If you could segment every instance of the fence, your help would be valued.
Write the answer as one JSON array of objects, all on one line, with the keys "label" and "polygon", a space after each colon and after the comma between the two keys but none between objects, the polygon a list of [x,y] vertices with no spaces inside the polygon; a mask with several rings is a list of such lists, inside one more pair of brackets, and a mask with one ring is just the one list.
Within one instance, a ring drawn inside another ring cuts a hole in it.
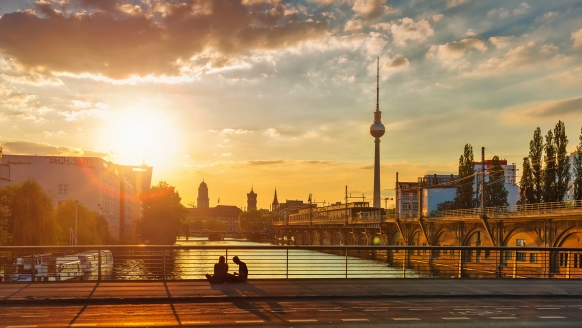
[{"label": "fence", "polygon": [[5,282],[31,281],[35,282],[77,280],[169,280],[204,279],[204,273],[212,273],[213,266],[221,255],[226,256],[231,272],[239,269],[230,260],[235,254],[248,265],[250,279],[327,278],[552,278],[582,279],[582,248],[496,247],[418,246],[283,246],[265,245],[260,246],[82,246],[38,247],[0,247],[0,274]]}]

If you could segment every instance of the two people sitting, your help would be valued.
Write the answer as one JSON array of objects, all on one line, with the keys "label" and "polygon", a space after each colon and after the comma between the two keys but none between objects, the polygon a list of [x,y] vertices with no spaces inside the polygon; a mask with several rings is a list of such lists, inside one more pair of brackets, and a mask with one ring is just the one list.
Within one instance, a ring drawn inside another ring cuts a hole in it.
[{"label": "two people sitting", "polygon": [[248,270],[247,265],[243,262],[236,256],[233,257],[233,262],[239,266],[239,271],[232,274],[228,273],[228,265],[224,256],[220,256],[218,262],[214,266],[214,275],[206,274],[207,280],[212,284],[217,284],[239,282],[246,282],[248,277]]}]

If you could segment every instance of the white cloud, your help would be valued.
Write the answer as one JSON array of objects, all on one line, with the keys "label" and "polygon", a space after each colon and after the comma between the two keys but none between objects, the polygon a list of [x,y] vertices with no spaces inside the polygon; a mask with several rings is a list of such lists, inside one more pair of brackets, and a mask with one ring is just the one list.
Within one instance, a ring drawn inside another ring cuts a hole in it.
[{"label": "white cloud", "polygon": [[367,20],[375,19],[380,17],[386,14],[391,12],[392,10],[391,8],[385,5],[386,0],[355,0],[352,10]]},{"label": "white cloud", "polygon": [[266,130],[264,134],[268,136],[273,138],[281,136],[280,135],[280,133],[274,128],[270,128]]},{"label": "white cloud", "polygon": [[239,129],[225,128],[218,133],[221,135],[238,135],[251,133],[253,132],[249,130]]},{"label": "white cloud", "polygon": [[362,20],[357,19],[355,20],[350,20],[347,22],[346,23],[344,27],[344,32],[357,32],[361,31],[363,27]]},{"label": "white cloud", "polygon": [[445,17],[444,16],[443,14],[436,14],[431,17],[431,18],[433,22],[437,22],[441,20],[441,19]]},{"label": "white cloud", "polygon": [[396,22],[391,24],[390,28],[394,41],[394,43],[400,46],[404,46],[408,41],[420,41],[418,42],[426,41],[428,37],[434,35],[434,31],[431,27],[428,21],[424,19],[417,22],[410,18],[406,17],[401,19]]},{"label": "white cloud", "polygon": [[490,37],[489,40],[497,49],[501,49],[506,48],[508,47],[512,38],[511,36],[501,37],[503,36],[496,36],[494,37]]},{"label": "white cloud", "polygon": [[513,13],[517,15],[522,14],[526,12],[530,9],[530,6],[526,3],[521,3],[517,8],[513,10]]},{"label": "white cloud", "polygon": [[574,41],[573,46],[576,47],[582,46],[582,29],[579,30],[575,32],[573,32],[571,37],[573,41]]},{"label": "white cloud", "polygon": [[443,66],[446,66],[450,68],[460,68],[467,65],[466,61],[461,60],[465,53],[472,50],[477,50],[483,52],[488,49],[485,43],[482,39],[474,38],[469,38],[467,39],[463,39],[457,42],[453,42],[442,45],[434,46],[436,45],[431,46],[427,54],[427,58],[436,58],[440,60]]}]

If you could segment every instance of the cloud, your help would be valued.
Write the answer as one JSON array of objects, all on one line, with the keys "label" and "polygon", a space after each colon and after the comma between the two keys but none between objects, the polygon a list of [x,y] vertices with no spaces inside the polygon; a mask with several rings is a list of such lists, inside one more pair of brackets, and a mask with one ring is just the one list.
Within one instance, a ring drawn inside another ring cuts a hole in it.
[{"label": "cloud", "polygon": [[468,38],[455,42],[447,43],[443,45],[435,45],[431,46],[427,54],[427,58],[436,58],[440,60],[444,66],[447,66],[451,68],[459,68],[465,66],[466,62],[459,60],[464,56],[467,51],[476,50],[483,52],[488,49],[485,43],[482,39],[476,38]]},{"label": "cloud", "polygon": [[572,33],[571,37],[574,42],[573,45],[574,47],[578,47],[582,46],[582,29]]},{"label": "cloud", "polygon": [[8,141],[0,143],[2,144],[4,154],[25,155],[54,156],[77,156],[94,157],[107,158],[111,156],[111,153],[88,149],[82,149],[64,146],[57,146],[41,142],[40,143],[25,141]]},{"label": "cloud", "polygon": [[529,115],[536,117],[546,118],[549,117],[560,117],[565,115],[578,114],[582,113],[582,97],[581,97],[564,100],[545,102],[533,107],[529,112]]},{"label": "cloud", "polygon": [[265,132],[264,134],[272,138],[279,137],[281,134],[274,128],[268,128]]},{"label": "cloud", "polygon": [[363,28],[362,20],[349,20],[349,21],[345,23],[344,30],[344,32],[358,32],[362,30]]},{"label": "cloud", "polygon": [[239,129],[225,128],[218,133],[221,135],[238,135],[252,133],[253,131],[241,129]]},{"label": "cloud", "polygon": [[391,12],[391,8],[385,5],[386,0],[356,0],[353,5],[352,10],[362,17],[366,20],[373,20],[378,18],[386,14]]},{"label": "cloud", "polygon": [[122,2],[106,1],[71,0],[68,4],[59,5],[45,1],[38,2],[34,10],[4,14],[0,19],[0,52],[13,58],[26,68],[33,71],[64,72],[75,74],[93,74],[115,79],[150,76],[180,76],[182,66],[209,49],[219,54],[219,58],[204,64],[219,67],[223,66],[226,58],[240,55],[252,51],[285,48],[322,35],[327,31],[328,21],[314,21],[314,18],[288,20],[285,16],[285,6],[280,3],[252,3],[245,6],[240,0],[160,1],[143,2],[138,6],[129,7]]},{"label": "cloud", "polygon": [[502,49],[508,47],[512,38],[511,36],[501,37],[503,36],[493,36],[495,37],[490,37],[489,40],[497,49]]},{"label": "cloud", "polygon": [[246,164],[249,165],[253,166],[264,165],[276,165],[283,164],[288,161],[284,160],[258,160],[256,161],[247,161]]},{"label": "cloud", "polygon": [[400,46],[404,46],[408,41],[417,41],[421,42],[427,40],[427,38],[433,35],[434,31],[431,27],[428,21],[424,19],[417,22],[410,18],[406,17],[397,21],[396,23],[391,23],[390,30],[394,39],[394,43]]},{"label": "cloud", "polygon": [[447,0],[447,8],[450,8],[465,4],[469,2],[469,0]]}]

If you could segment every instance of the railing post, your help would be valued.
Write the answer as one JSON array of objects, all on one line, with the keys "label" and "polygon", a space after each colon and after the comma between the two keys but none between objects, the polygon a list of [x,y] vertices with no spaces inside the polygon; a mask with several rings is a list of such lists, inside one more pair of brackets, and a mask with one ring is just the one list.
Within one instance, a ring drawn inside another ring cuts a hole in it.
[{"label": "railing post", "polygon": [[408,251],[407,249],[403,249],[404,253],[402,265],[402,278],[406,278],[406,268],[408,260]]},{"label": "railing post", "polygon": [[287,247],[286,252],[286,279],[289,279],[289,250]]},{"label": "railing post", "polygon": [[36,260],[34,254],[34,249],[31,254],[31,282],[33,282],[37,279],[35,279],[36,275],[35,273],[36,269]]},{"label": "railing post", "polygon": [[162,263],[163,269],[163,279],[161,280],[166,280],[166,270],[165,263],[166,265],[165,256],[165,249],[163,249],[162,252],[162,257],[163,265]]},{"label": "railing post", "polygon": [[347,280],[348,276],[348,250],[346,247],[345,254],[345,277]]},{"label": "railing post", "polygon": [[458,270],[458,278],[460,279],[462,278],[463,270],[463,250],[459,250]]},{"label": "railing post", "polygon": [[567,258],[566,263],[567,267],[566,269],[567,279],[570,279],[570,271],[571,265],[570,267],[571,257],[571,251],[568,251],[567,254]]},{"label": "railing post", "polygon": [[513,277],[514,279],[517,278],[517,269],[518,263],[517,258],[518,252],[516,251],[512,251],[512,252],[514,256]]},{"label": "railing post", "polygon": [[98,249],[98,281],[101,281],[102,277],[102,262],[101,249]]}]

